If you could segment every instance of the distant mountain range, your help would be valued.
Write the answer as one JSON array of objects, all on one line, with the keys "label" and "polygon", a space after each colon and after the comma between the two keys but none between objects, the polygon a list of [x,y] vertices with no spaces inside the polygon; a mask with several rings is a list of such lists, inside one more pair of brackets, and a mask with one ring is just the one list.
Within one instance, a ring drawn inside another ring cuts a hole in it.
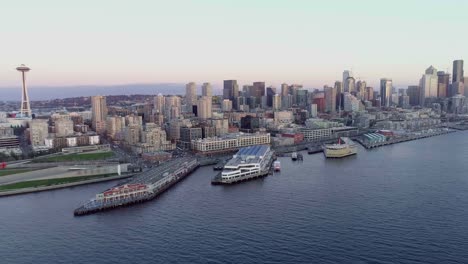
[{"label": "distant mountain range", "polygon": [[[185,84],[178,84],[174,83],[166,84],[128,84],[124,85],[94,86],[65,86],[61,87],[39,86],[34,86],[28,87],[29,95],[31,101],[40,100],[44,100],[60,98],[65,98],[98,95],[120,95],[143,94],[153,94],[155,95],[160,93],[165,95],[170,94],[178,94],[182,95],[185,94]],[[21,97],[21,87],[0,87],[0,101],[20,101]],[[215,88],[214,93],[216,94]]]}]

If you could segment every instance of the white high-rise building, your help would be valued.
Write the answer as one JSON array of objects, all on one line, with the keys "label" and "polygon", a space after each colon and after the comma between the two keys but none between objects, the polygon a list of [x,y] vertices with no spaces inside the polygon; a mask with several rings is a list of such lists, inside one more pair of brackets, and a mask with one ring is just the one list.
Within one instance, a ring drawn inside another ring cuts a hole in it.
[{"label": "white high-rise building", "polygon": [[208,96],[202,96],[198,101],[197,105],[198,117],[202,119],[208,119],[212,117],[212,97]]},{"label": "white high-rise building", "polygon": [[356,97],[349,93],[344,93],[344,111],[350,112],[359,111],[359,106],[360,102]]},{"label": "white high-rise building", "polygon": [[154,97],[154,113],[159,113],[163,114],[164,113],[165,105],[165,99],[163,95],[162,94],[158,94],[158,95]]},{"label": "white high-rise building", "polygon": [[309,105],[310,107],[310,117],[314,118],[318,116],[317,105],[318,104],[311,104]]},{"label": "white high-rise building", "polygon": [[186,85],[186,93],[185,100],[187,107],[189,110],[190,112],[193,105],[196,105],[197,101],[197,91],[196,84],[193,82],[191,82]]},{"label": "white high-rise building", "polygon": [[178,118],[178,114],[180,114],[181,106],[181,98],[177,96],[173,95],[171,96],[165,97],[165,106],[164,115],[167,120],[171,120],[177,118]]},{"label": "white high-rise building", "polygon": [[427,98],[436,98],[438,93],[438,81],[437,70],[432,66],[430,66],[425,72],[420,81],[420,101],[422,106],[424,106],[424,103]]},{"label": "white high-rise building", "polygon": [[203,83],[202,88],[202,96],[205,96],[212,97],[212,87],[210,83],[206,82],[207,83]]}]

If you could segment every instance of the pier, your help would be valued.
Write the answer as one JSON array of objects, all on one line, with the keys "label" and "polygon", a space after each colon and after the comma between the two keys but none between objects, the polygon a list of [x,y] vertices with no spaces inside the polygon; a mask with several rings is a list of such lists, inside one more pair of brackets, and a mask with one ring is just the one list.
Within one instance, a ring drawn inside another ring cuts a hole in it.
[{"label": "pier", "polygon": [[424,133],[417,135],[410,135],[399,137],[392,138],[386,141],[378,142],[370,142],[360,137],[354,139],[361,144],[361,145],[367,149],[369,149],[390,145],[405,142],[436,136],[451,133],[456,132],[456,130],[443,130],[445,131],[440,131],[429,133]]},{"label": "pier", "polygon": [[136,176],[125,183],[105,191],[96,195],[96,198],[85,203],[74,211],[75,216],[85,215],[115,208],[148,201],[153,199],[189,175],[201,165],[196,158],[180,158],[169,161]]}]

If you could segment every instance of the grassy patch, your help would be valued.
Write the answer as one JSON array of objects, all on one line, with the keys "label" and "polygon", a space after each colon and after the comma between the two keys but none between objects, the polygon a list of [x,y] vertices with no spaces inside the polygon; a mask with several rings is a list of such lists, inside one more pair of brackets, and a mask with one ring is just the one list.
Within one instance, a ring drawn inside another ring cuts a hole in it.
[{"label": "grassy patch", "polygon": [[33,169],[29,169],[29,168],[27,169],[0,169],[0,177],[3,176],[11,175],[14,174],[22,173],[30,171],[34,170]]},{"label": "grassy patch", "polygon": [[97,153],[93,153],[75,154],[63,155],[51,157],[34,159],[33,162],[56,162],[75,161],[82,161],[97,160],[101,160],[113,157],[115,153],[111,152],[99,152]]},{"label": "grassy patch", "polygon": [[38,187],[58,185],[62,184],[78,182],[88,180],[104,178],[114,176],[118,174],[105,174],[103,175],[97,175],[77,177],[63,178],[48,179],[28,181],[20,182],[11,184],[3,185],[0,186],[0,191],[7,191],[25,188]]}]

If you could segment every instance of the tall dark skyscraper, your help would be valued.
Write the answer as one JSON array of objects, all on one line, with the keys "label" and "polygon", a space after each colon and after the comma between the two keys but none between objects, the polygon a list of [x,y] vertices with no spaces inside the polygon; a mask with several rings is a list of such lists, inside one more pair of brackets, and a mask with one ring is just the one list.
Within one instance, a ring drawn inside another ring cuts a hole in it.
[{"label": "tall dark skyscraper", "polygon": [[420,105],[420,86],[409,86],[408,85],[407,94],[409,97],[409,104],[412,106],[416,106]]},{"label": "tall dark skyscraper", "polygon": [[266,95],[267,105],[268,107],[272,107],[273,105],[273,98],[276,93],[276,88],[274,87],[268,87],[266,90]]},{"label": "tall dark skyscraper", "polygon": [[250,96],[256,97],[257,99],[261,99],[262,96],[265,96],[265,82],[254,82],[253,85],[252,90]]},{"label": "tall dark skyscraper", "polygon": [[452,83],[459,82],[464,82],[464,75],[463,64],[463,60],[456,60],[454,61],[453,62],[453,70]]},{"label": "tall dark skyscraper", "polygon": [[342,82],[338,81],[335,81],[334,87],[336,90],[336,101],[335,106],[336,104],[336,110],[339,110],[341,108],[343,100],[342,99],[342,95],[343,91]]},{"label": "tall dark skyscraper", "polygon": [[237,82],[237,80],[224,80],[223,93],[223,99],[228,99],[232,101],[234,101],[239,95],[239,88]]}]

